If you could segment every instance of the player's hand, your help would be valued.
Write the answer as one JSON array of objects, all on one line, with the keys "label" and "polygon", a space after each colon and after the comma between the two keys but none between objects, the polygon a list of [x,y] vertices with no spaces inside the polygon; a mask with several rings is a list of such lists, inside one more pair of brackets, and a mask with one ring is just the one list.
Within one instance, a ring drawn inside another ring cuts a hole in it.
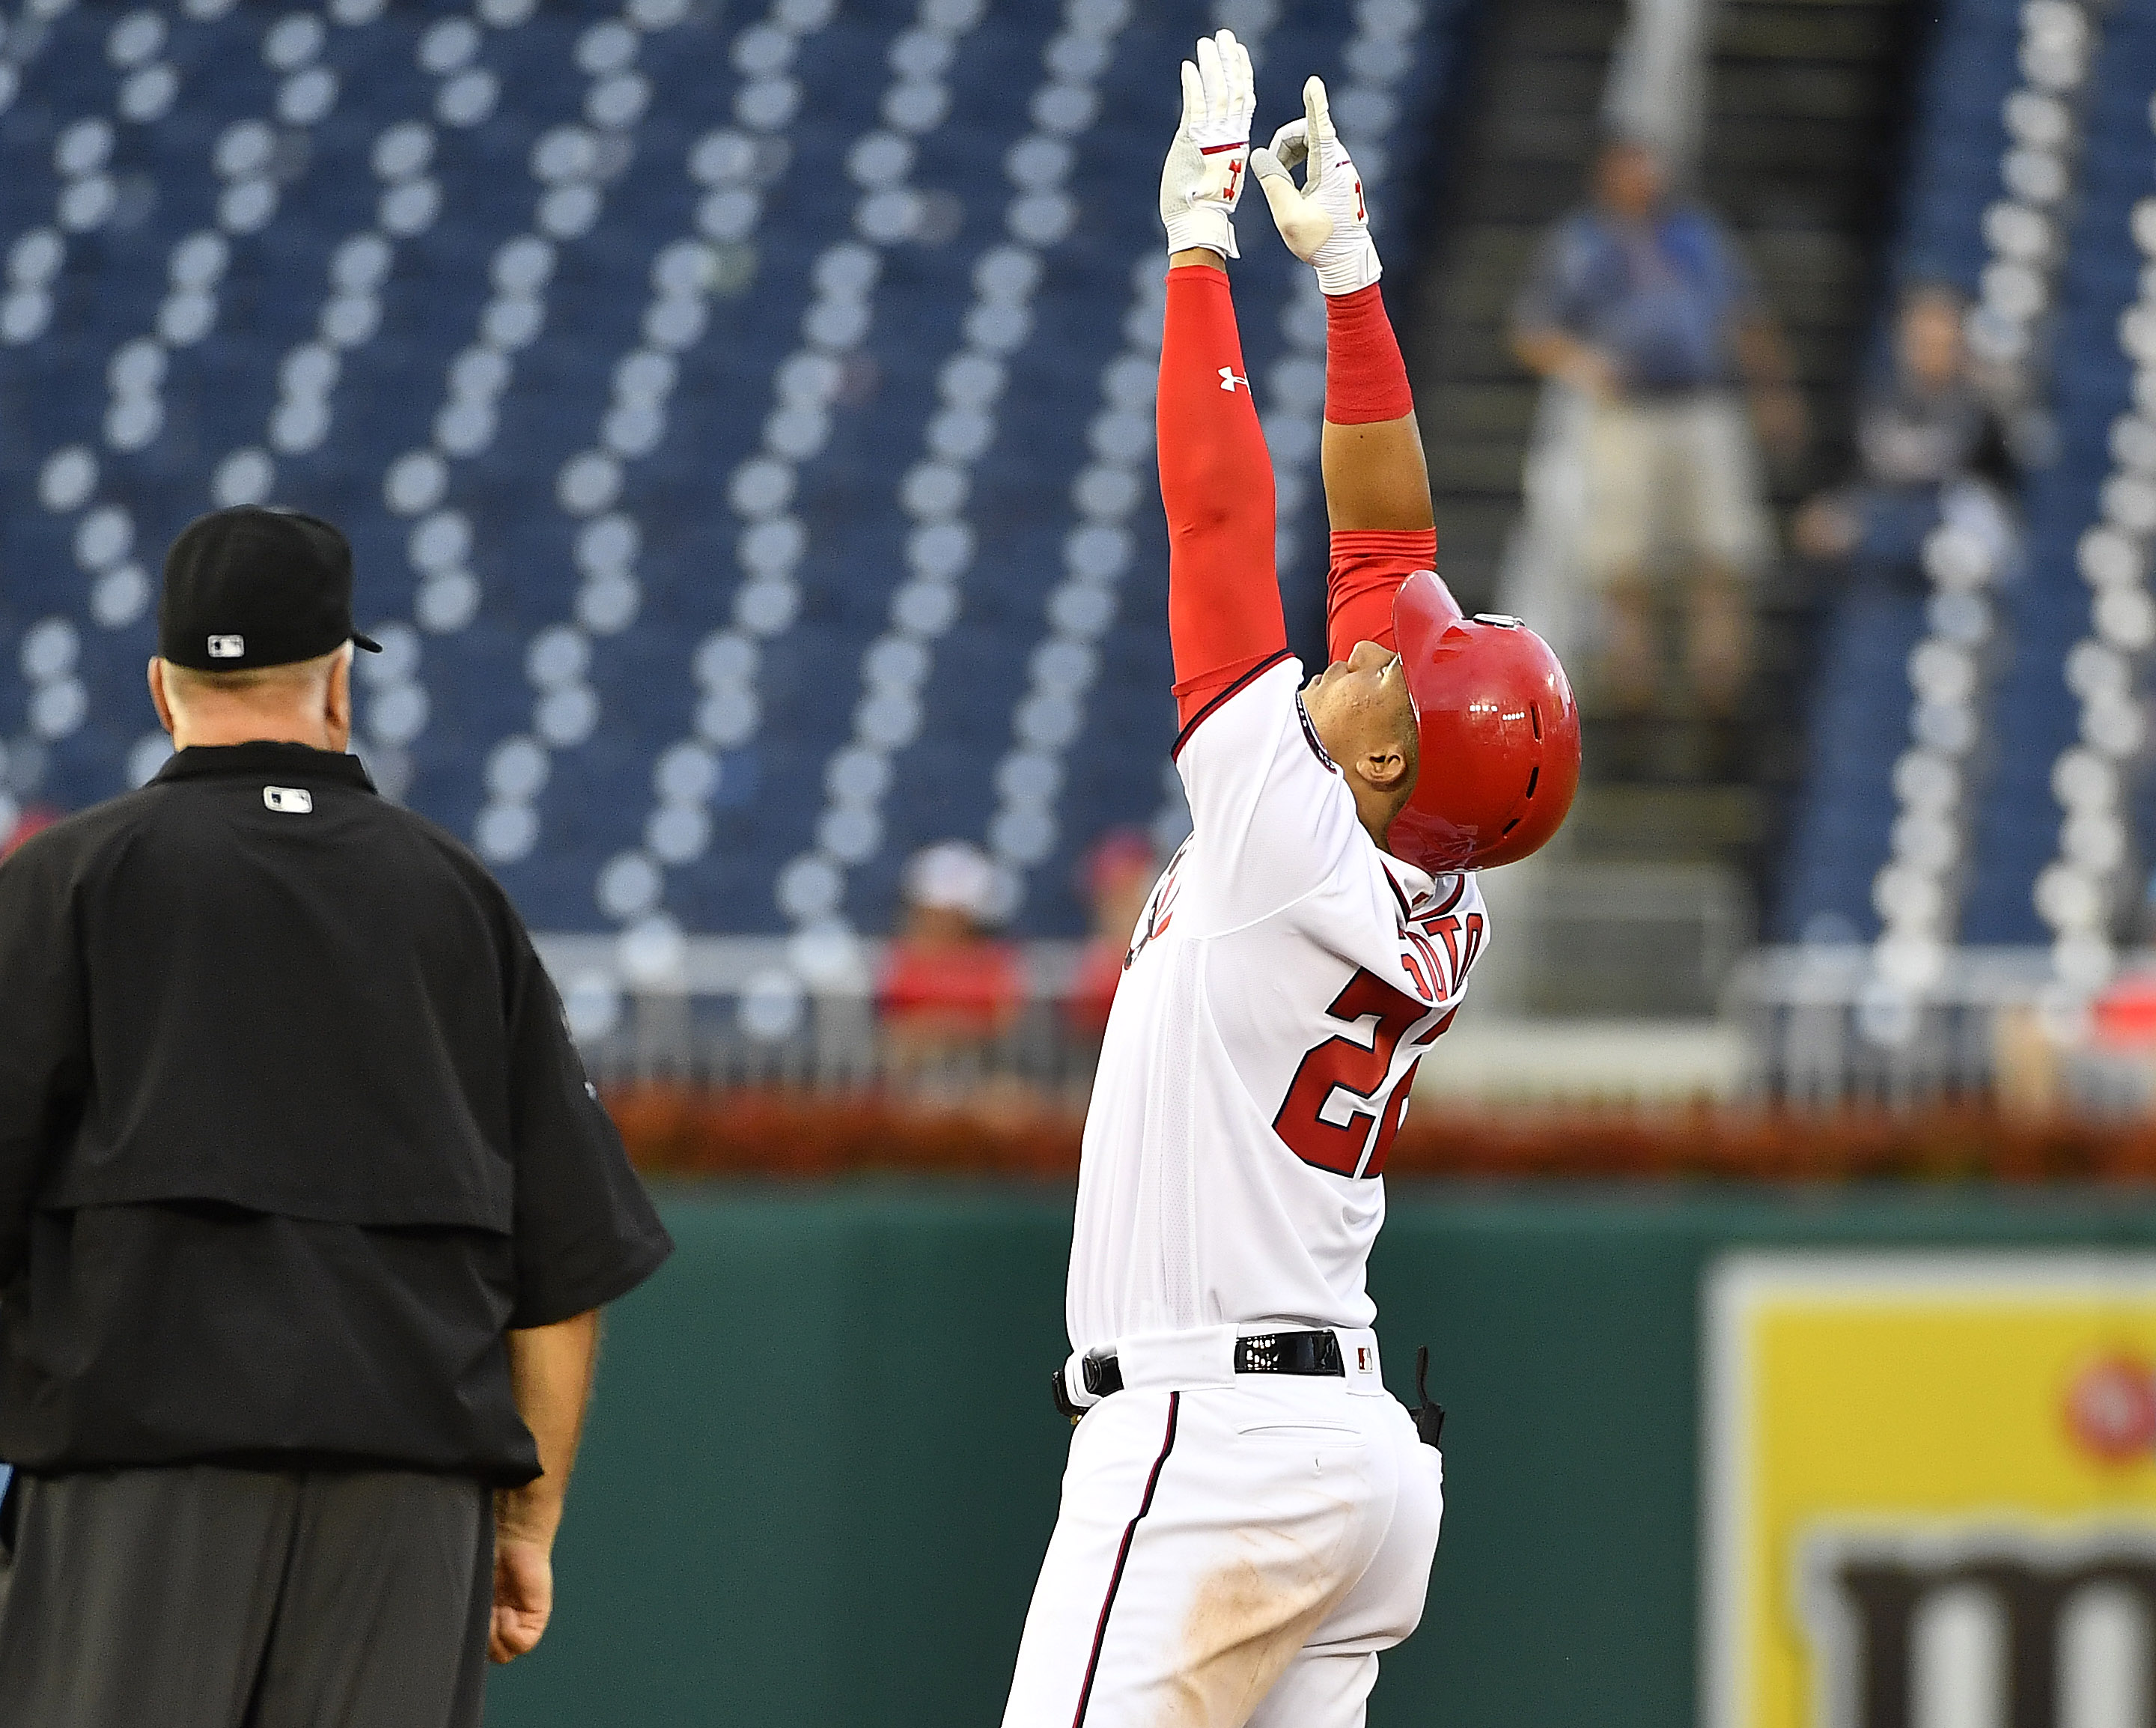
[{"label": "player's hand", "polygon": [[[1279,230],[1293,254],[1316,267],[1321,288],[1327,295],[1351,294],[1378,280],[1383,270],[1370,234],[1360,175],[1333,127],[1323,80],[1312,75],[1304,85],[1305,116],[1281,126],[1268,146],[1251,152],[1250,168],[1259,178]],[[1306,164],[1303,186],[1296,188],[1290,171],[1299,163]]]},{"label": "player's hand", "polygon": [[495,1543],[494,1597],[488,1651],[490,1661],[503,1664],[531,1651],[541,1640],[552,1613],[553,1587],[550,1549],[545,1543],[498,1534]]},{"label": "player's hand", "polygon": [[1208,247],[1226,257],[1239,257],[1231,218],[1240,195],[1249,158],[1249,141],[1255,104],[1254,75],[1248,51],[1228,29],[1197,43],[1196,61],[1182,64],[1183,113],[1163,171],[1159,203],[1170,254],[1195,247]]}]

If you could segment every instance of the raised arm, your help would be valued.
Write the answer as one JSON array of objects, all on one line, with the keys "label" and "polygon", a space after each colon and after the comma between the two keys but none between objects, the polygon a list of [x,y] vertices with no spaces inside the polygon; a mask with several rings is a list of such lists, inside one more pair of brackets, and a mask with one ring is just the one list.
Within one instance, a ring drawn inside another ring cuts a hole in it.
[{"label": "raised arm", "polygon": [[1157,404],[1157,453],[1170,545],[1169,621],[1180,722],[1186,727],[1245,676],[1287,651],[1275,562],[1275,498],[1272,465],[1251,397],[1224,266],[1235,245],[1229,218],[1241,186],[1255,100],[1248,52],[1225,30],[1199,44],[1197,63],[1183,65],[1183,114],[1163,175],[1161,204],[1171,253]]},{"label": "raised arm", "polygon": [[1168,613],[1180,722],[1187,726],[1213,699],[1252,670],[1286,651],[1286,637],[1275,563],[1276,504],[1270,458],[1250,398],[1225,270],[1214,253],[1200,264],[1179,253],[1169,275],[1157,414],[1159,473],[1170,547]]},{"label": "raised arm", "polygon": [[1424,454],[1403,359],[1378,283],[1349,294],[1327,296],[1327,390],[1322,450],[1325,491],[1331,527],[1336,535],[1363,532],[1427,533],[1434,552],[1435,524]]},{"label": "raised arm", "polygon": [[[1424,457],[1404,362],[1382,298],[1380,264],[1370,236],[1360,177],[1332,123],[1324,85],[1314,76],[1305,84],[1305,117],[1280,128],[1269,147],[1254,153],[1252,165],[1290,249],[1316,267],[1327,314],[1327,394],[1322,449],[1324,483],[1332,536],[1327,595],[1328,651],[1334,660],[1345,660],[1361,640],[1393,647],[1392,601],[1402,581],[1413,571],[1435,568],[1435,534]],[[1306,161],[1305,189],[1297,190],[1287,170]]]}]

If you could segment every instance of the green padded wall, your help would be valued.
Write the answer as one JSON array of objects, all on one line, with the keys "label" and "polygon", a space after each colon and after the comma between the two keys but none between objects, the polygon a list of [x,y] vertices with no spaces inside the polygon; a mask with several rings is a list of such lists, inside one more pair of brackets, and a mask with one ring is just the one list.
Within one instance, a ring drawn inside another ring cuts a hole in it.
[{"label": "green padded wall", "polygon": [[[1065,1190],[863,1182],[826,1186],[677,1188],[665,1201],[680,1251],[665,1271],[613,1312],[596,1406],[557,1560],[558,1617],[540,1652],[494,1677],[490,1728],[995,1728],[1034,1571],[1052,1524],[1066,1428],[1048,1404],[1047,1375],[1063,1351],[1060,1297],[1070,1206]],[[1385,1663],[1371,1728],[1678,1728],[1693,1719],[1697,1298],[1700,1271],[1718,1249],[1734,1247],[2156,1244],[2156,1201],[2093,1191],[1480,1189],[1397,1185],[1373,1273],[1389,1379],[1403,1392],[1418,1341],[1433,1345],[1435,1392],[1447,1406],[1447,1521],[1423,1631]]]}]

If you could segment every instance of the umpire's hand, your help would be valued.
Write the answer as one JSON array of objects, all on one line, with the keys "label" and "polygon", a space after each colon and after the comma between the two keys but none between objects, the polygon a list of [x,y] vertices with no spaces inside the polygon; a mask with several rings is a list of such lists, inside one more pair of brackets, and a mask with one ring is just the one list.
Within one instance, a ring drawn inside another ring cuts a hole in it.
[{"label": "umpire's hand", "polygon": [[494,1601],[489,1646],[489,1659],[497,1664],[506,1663],[532,1650],[541,1640],[552,1612],[553,1589],[550,1543],[498,1533],[495,1546]]}]

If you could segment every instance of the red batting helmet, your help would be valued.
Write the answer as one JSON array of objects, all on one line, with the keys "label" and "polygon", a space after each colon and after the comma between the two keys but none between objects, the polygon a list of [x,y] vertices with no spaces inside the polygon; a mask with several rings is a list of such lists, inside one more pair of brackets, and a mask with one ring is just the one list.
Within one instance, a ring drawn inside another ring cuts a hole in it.
[{"label": "red batting helmet", "polygon": [[1435,573],[1422,570],[1408,577],[1394,600],[1394,635],[1418,723],[1420,766],[1416,788],[1390,828],[1388,846],[1397,856],[1434,873],[1498,866],[1527,857],[1553,836],[1571,806],[1582,761],[1578,707],[1563,669],[1545,641],[1517,619],[1484,614],[1468,619]]}]

